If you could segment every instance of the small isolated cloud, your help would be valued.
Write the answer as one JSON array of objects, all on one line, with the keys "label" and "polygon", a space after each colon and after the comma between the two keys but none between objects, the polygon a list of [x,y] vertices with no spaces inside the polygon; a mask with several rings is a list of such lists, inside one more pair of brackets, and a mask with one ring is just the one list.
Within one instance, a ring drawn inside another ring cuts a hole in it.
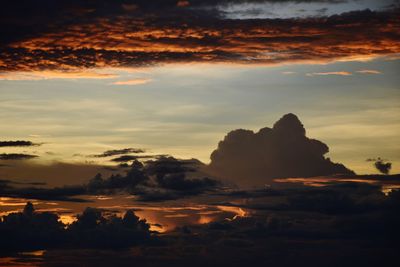
[{"label": "small isolated cloud", "polygon": [[380,172],[385,175],[388,175],[392,167],[392,163],[387,160],[383,159],[379,157],[377,158],[370,158],[365,161],[370,162],[374,162],[374,165],[376,169]]},{"label": "small isolated cloud", "polygon": [[381,74],[383,73],[377,70],[369,70],[365,69],[367,70],[361,70],[357,71],[357,73],[364,74]]},{"label": "small isolated cloud", "polygon": [[139,85],[146,84],[152,81],[150,80],[152,79],[147,79],[137,78],[139,79],[134,79],[122,81],[117,81],[111,84],[116,85]]},{"label": "small isolated cloud", "polygon": [[310,77],[315,76],[327,76],[331,75],[342,76],[351,76],[352,74],[351,72],[343,71],[337,71],[335,72],[320,72],[308,73],[305,75]]},{"label": "small isolated cloud", "polygon": [[287,75],[296,74],[296,72],[290,71],[285,71],[283,72],[282,73],[282,74]]}]

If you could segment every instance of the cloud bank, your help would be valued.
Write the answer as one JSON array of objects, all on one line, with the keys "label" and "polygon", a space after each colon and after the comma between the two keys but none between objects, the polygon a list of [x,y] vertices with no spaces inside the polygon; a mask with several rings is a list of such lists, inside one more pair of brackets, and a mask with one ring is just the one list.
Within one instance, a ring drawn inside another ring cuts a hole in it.
[{"label": "cloud bank", "polygon": [[[212,62],[251,64],[274,64],[290,62],[324,62],[348,59],[367,59],[400,53],[399,31],[400,27],[399,10],[395,8],[382,11],[354,11],[328,17],[291,18],[283,19],[227,19],[217,6],[224,5],[248,3],[279,2],[283,1],[106,1],[40,1],[33,4],[7,1],[0,15],[0,72],[8,72],[41,71],[45,70],[78,72],[82,69],[113,67],[143,67],[169,63]],[[137,81],[122,81],[117,84],[133,83],[137,85]],[[314,1],[334,3],[339,1]],[[7,79],[8,75],[2,74],[3,79]]]}]

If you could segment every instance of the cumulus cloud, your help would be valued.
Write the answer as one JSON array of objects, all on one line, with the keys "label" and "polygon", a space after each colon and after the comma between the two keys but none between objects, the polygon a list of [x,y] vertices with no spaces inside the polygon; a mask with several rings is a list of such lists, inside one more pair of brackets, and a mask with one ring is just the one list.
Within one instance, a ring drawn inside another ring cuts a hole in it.
[{"label": "cumulus cloud", "polygon": [[[139,200],[146,201],[159,201],[183,198],[189,196],[193,196],[220,189],[220,182],[200,174],[189,177],[188,173],[196,173],[202,163],[197,160],[180,160],[172,157],[160,156],[155,159],[146,161],[144,164],[138,161],[136,156],[132,156],[129,161],[134,160],[125,174],[115,173],[104,179],[100,172],[87,182],[82,184],[61,186],[51,188],[33,187],[15,187],[10,183],[5,180],[0,188],[0,196],[36,199],[84,202],[85,200],[79,197],[86,194],[110,194],[122,192],[136,196]],[[124,155],[123,157],[130,157],[130,155]]]},{"label": "cumulus cloud", "polygon": [[323,157],[329,150],[328,146],[320,141],[306,137],[306,131],[299,119],[293,114],[286,114],[270,128],[266,127],[261,129],[256,133],[250,130],[241,129],[232,131],[218,144],[218,148],[211,153],[211,161],[208,167],[209,171],[219,177],[233,181],[240,185],[260,185],[272,182],[273,178],[286,177],[306,177],[337,174],[355,174],[341,164],[334,163],[328,158]]},{"label": "cumulus cloud", "polygon": [[151,239],[150,232],[150,226],[145,219],[141,219],[135,215],[134,211],[128,210],[123,217],[113,216],[106,216],[102,210],[91,208],[86,208],[82,213],[77,216],[77,220],[70,225],[63,225],[58,214],[50,212],[36,212],[32,203],[29,201],[21,212],[15,212],[2,217],[0,221],[0,231],[2,238],[0,242],[0,247],[2,251],[18,251],[60,247],[101,248],[119,248],[145,244]]}]

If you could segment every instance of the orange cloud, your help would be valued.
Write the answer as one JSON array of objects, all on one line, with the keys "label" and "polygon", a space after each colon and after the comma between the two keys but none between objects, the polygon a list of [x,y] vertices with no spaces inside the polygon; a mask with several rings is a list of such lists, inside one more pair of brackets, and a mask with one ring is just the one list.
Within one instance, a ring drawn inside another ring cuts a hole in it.
[{"label": "orange cloud", "polygon": [[306,76],[311,76],[309,77],[316,76],[326,76],[330,75],[345,76],[351,76],[352,74],[351,72],[343,71],[338,71],[336,72],[321,72],[311,73],[307,73]]},{"label": "orange cloud", "polygon": [[92,71],[63,71],[65,72],[48,70],[46,71],[31,71],[33,72],[26,71],[8,72],[0,73],[0,80],[7,80],[11,81],[16,80],[33,80],[56,79],[106,79],[117,78],[118,75],[107,73],[100,73]]},{"label": "orange cloud", "polygon": [[146,84],[152,81],[150,80],[152,79],[132,79],[130,80],[121,81],[117,81],[111,84],[115,85],[137,85]]},{"label": "orange cloud", "polygon": [[382,56],[392,56],[400,53],[400,39],[398,33],[400,29],[400,17],[397,10],[381,12],[363,11],[352,12],[329,17],[293,19],[226,20],[206,14],[202,16],[192,16],[185,8],[179,16],[172,14],[170,19],[143,14],[139,14],[134,11],[113,17],[95,17],[34,34],[26,38],[17,38],[0,49],[0,71],[6,72],[13,71],[73,70],[77,68],[136,67],[145,67],[159,64],[193,62],[212,62],[250,64],[270,64],[344,61],[349,60],[367,60]]},{"label": "orange cloud", "polygon": [[376,70],[360,70],[358,71],[357,72],[357,73],[366,74],[381,74],[381,72]]}]

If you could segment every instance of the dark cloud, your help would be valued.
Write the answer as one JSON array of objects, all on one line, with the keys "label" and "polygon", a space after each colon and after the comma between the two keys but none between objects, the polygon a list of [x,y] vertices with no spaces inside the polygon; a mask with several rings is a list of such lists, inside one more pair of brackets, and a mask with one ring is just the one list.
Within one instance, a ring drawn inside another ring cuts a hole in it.
[{"label": "dark cloud", "polygon": [[0,183],[5,184],[23,185],[30,185],[34,186],[41,185],[46,185],[46,183],[40,182],[20,182],[9,180],[0,180]]},{"label": "dark cloud", "polygon": [[374,162],[374,167],[380,172],[385,175],[388,175],[392,167],[392,163],[387,161],[388,160],[383,159],[379,157],[377,158],[369,158],[365,161],[370,162]]},{"label": "dark cloud", "polygon": [[35,146],[39,145],[41,144],[36,144],[30,141],[18,140],[16,141],[0,141],[0,147],[18,147]]},{"label": "dark cloud", "polygon": [[103,175],[107,176],[122,170],[111,169],[113,170],[105,169],[104,165],[91,164],[85,163],[76,163],[54,162],[47,164],[43,164],[39,162],[30,160],[25,160],[13,161],[9,161],[2,161],[8,165],[6,168],[0,168],[0,177],[7,177],[7,178],[17,182],[44,182],[50,187],[61,187],[65,185],[74,185],[86,183],[90,180],[89,179],[98,173],[102,173]]},{"label": "dark cloud", "polygon": [[378,170],[382,173],[384,174],[388,174],[390,172],[392,165],[392,163],[390,162],[386,162],[381,159],[378,158],[378,159],[374,164],[377,170]]},{"label": "dark cloud", "polygon": [[96,157],[107,157],[121,155],[133,153],[136,154],[140,153],[144,153],[145,151],[144,149],[132,148],[123,148],[125,149],[108,150],[100,154],[96,155],[93,156]]},{"label": "dark cloud", "polygon": [[0,155],[0,160],[26,160],[36,158],[39,156],[35,155],[19,153],[3,153],[1,154]]},{"label": "dark cloud", "polygon": [[[2,188],[0,185],[0,195],[4,197],[9,197],[30,199],[49,200],[69,201],[76,202],[88,202],[81,198],[76,198],[75,196],[83,195],[87,192],[86,187],[82,186],[68,186],[52,188],[25,187],[21,187],[21,185],[26,185],[26,183],[21,183],[7,182]],[[38,186],[43,185],[42,183],[28,183],[29,185]]]},{"label": "dark cloud", "polygon": [[[136,216],[133,211],[127,211],[122,218],[100,209],[88,208],[77,216],[77,221],[68,226],[61,223],[57,214],[46,212],[37,212],[31,204],[26,205],[23,211],[5,216],[0,221],[0,246],[2,253],[28,250],[47,249],[42,259],[45,266],[70,266],[77,262],[90,266],[131,266],[133,262],[145,266],[203,266],[211,262],[219,266],[242,266],[249,264],[256,266],[360,266],[394,266],[398,255],[400,233],[399,229],[400,217],[398,210],[400,202],[400,190],[395,190],[385,196],[377,186],[365,183],[339,183],[324,187],[306,187],[266,190],[278,192],[267,197],[250,197],[257,190],[250,190],[248,194],[234,194],[232,204],[225,202],[223,207],[247,210],[243,214],[230,218],[218,217],[208,223],[185,225],[169,232],[158,235],[150,231],[150,224]],[[116,250],[116,249],[138,246],[129,250]],[[94,250],[82,250],[82,248],[97,248]],[[259,189],[256,194],[260,196],[263,192]],[[274,201],[275,197],[283,201]]]},{"label": "dark cloud", "polygon": [[153,158],[156,156],[148,155],[124,155],[122,156],[121,156],[111,159],[111,161],[116,162],[128,162],[140,159],[146,159]]},{"label": "dark cloud", "polygon": [[7,197],[12,197],[33,199],[84,202],[85,200],[78,196],[84,195],[126,193],[137,196],[139,200],[146,201],[156,201],[178,199],[190,196],[200,195],[204,193],[218,190],[220,187],[220,183],[213,179],[206,177],[188,177],[187,172],[195,173],[201,163],[196,160],[179,160],[172,157],[160,157],[160,158],[149,161],[144,164],[136,160],[131,164],[130,169],[124,174],[116,173],[104,178],[100,173],[96,175],[85,184],[77,185],[72,185],[50,188],[12,186],[12,184],[7,182],[0,189],[0,196]]},{"label": "dark cloud", "polygon": [[[9,8],[3,8],[8,15],[2,16],[1,25],[0,72],[19,71],[46,70],[73,71],[97,67],[125,67],[148,66],[167,63],[192,62],[210,62],[275,64],[284,62],[311,61],[322,62],[346,58],[383,56],[400,52],[398,29],[400,24],[398,18],[399,13],[397,9],[378,12],[368,10],[351,12],[329,17],[305,18],[241,20],[226,19],[214,8],[176,8],[177,1],[135,2],[139,8],[128,11],[120,7],[128,2],[91,1],[80,7],[74,5],[80,1],[60,1],[59,5],[53,1],[43,8],[36,4],[32,7],[20,8],[18,0],[15,5],[19,17],[11,15]],[[189,1],[192,6],[206,5],[208,1]],[[218,3],[228,3],[233,1],[221,1]]]},{"label": "dark cloud", "polygon": [[208,169],[217,176],[230,180],[242,185],[260,185],[272,182],[272,178],[287,177],[307,177],[338,174],[355,174],[341,164],[331,162],[329,158],[323,157],[329,150],[327,145],[317,140],[306,137],[304,127],[297,117],[293,114],[287,114],[274,124],[273,128],[262,128],[256,134],[253,131],[240,129],[231,132],[218,144],[218,148],[211,154],[211,162]]},{"label": "dark cloud", "polygon": [[77,216],[77,220],[69,226],[63,224],[57,214],[48,212],[36,212],[32,204],[29,201],[22,212],[12,213],[1,218],[0,225],[0,233],[2,237],[0,241],[0,247],[2,252],[11,251],[19,251],[37,249],[60,248],[121,248],[148,243],[151,239],[150,225],[143,219],[138,218],[132,210],[127,211],[123,217],[111,216],[105,216],[101,210],[90,208],[86,208],[83,213]]},{"label": "dark cloud", "polygon": [[157,201],[184,198],[182,197],[197,195],[218,189],[220,183],[213,179],[206,177],[188,177],[187,173],[195,173],[202,164],[196,160],[181,160],[170,157],[163,156],[156,159],[145,162],[144,164],[136,160],[132,163],[131,168],[124,176],[118,175],[113,175],[107,179],[103,179],[100,175],[95,177],[88,183],[88,190],[92,192],[106,192],[110,190],[124,190],[139,197],[139,200],[146,201]]}]

